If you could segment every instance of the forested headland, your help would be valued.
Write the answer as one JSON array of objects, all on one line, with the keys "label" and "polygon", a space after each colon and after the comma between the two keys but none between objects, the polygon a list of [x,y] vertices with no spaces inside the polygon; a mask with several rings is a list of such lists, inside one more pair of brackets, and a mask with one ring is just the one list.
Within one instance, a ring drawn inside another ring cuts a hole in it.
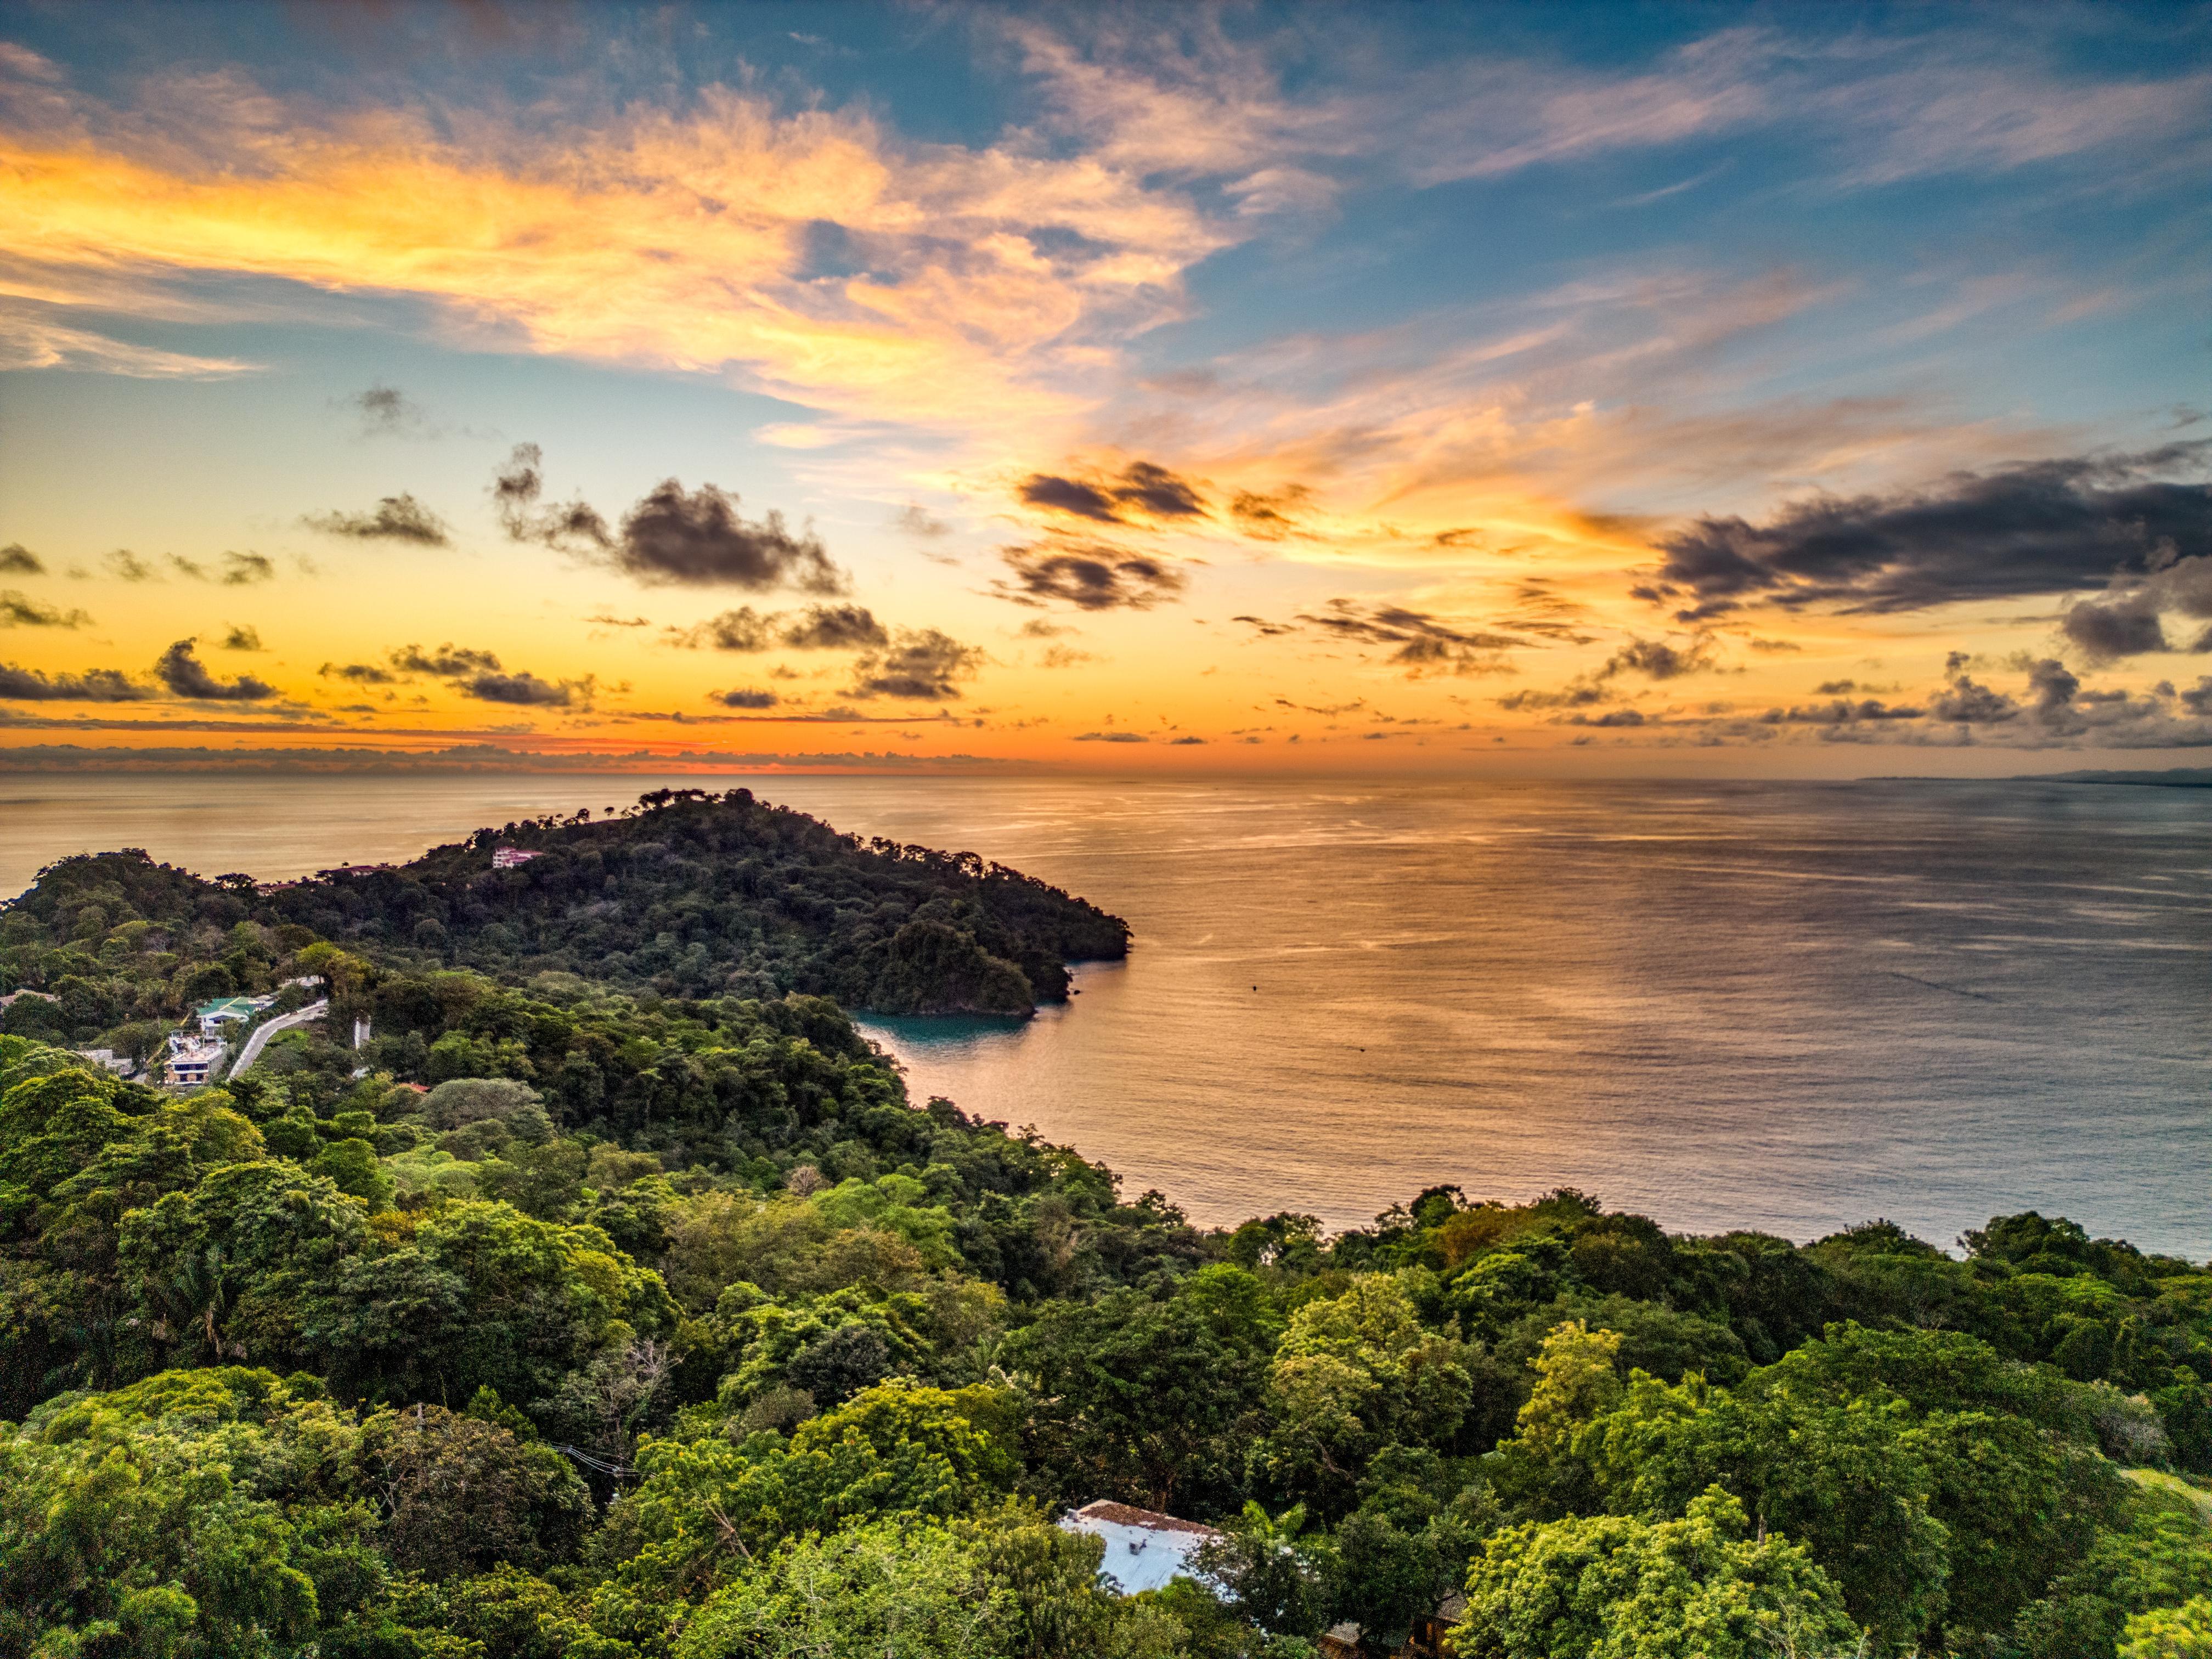
[{"label": "forested headland", "polygon": [[[2148,1659],[2212,1651],[2212,1273],[2033,1213],[1994,1218],[1945,1251],[1878,1221],[1805,1245],[1753,1232],[1683,1237],[1571,1190],[1505,1204],[1440,1185],[1335,1237],[1297,1209],[1210,1231],[1071,1150],[908,1094],[846,1008],[1012,1006],[1065,992],[1064,963],[1126,945],[1112,917],[981,861],[859,843],[739,796],[654,798],[614,822],[514,825],[405,866],[265,891],[117,854],[60,864],[0,913],[0,979],[48,993],[8,1006],[0,1072],[0,1654],[325,1659],[1308,1658],[1329,1629],[1379,1655],[1442,1607],[1467,1659],[1742,1659],[1860,1654]],[[127,1082],[72,1052],[166,1030],[198,1000],[320,979],[331,1009],[220,1086],[186,1091]],[[1200,1578],[1124,1598],[1100,1580],[1101,1543],[1053,1524],[1066,1508],[1101,1498],[1210,1523]],[[495,845],[542,854],[495,871]]]},{"label": "forested headland", "polygon": [[818,820],[734,791],[659,790],[595,823],[588,811],[489,828],[406,865],[332,870],[311,879],[264,886],[239,873],[204,879],[131,852],[69,859],[46,870],[0,920],[0,980],[58,996],[51,1014],[10,1008],[4,1030],[81,1041],[116,1024],[172,1017],[193,1003],[261,988],[270,957],[313,937],[406,969],[468,968],[509,980],[557,972],[663,996],[776,997],[793,991],[881,1013],[1029,1013],[1038,1001],[1066,1000],[1068,962],[1126,955],[1127,924],[1051,886],[975,856],[841,835]]}]

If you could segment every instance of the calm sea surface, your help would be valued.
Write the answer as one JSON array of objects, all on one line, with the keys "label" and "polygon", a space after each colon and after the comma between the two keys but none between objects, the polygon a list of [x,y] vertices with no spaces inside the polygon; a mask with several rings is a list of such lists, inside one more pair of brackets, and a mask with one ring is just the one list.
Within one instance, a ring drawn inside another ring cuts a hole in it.
[{"label": "calm sea surface", "polygon": [[[1212,1224],[1290,1207],[1345,1225],[1438,1181],[1510,1200],[1567,1183],[1686,1231],[1753,1225],[1802,1238],[1881,1215],[1940,1243],[1992,1214],[2033,1206],[2158,1249],[2212,1257],[2212,792],[2015,783],[1729,784],[1227,783],[979,779],[729,779],[852,830],[983,854],[1062,885],[1129,919],[1137,939],[1128,963],[1081,969],[1079,998],[1027,1024],[896,1021],[870,1027],[906,1064],[912,1089],[1072,1144]],[[0,777],[0,891],[17,891],[41,864],[74,851],[132,845],[205,872],[293,875],[338,862],[389,860],[525,814],[625,800],[651,779],[257,780]]]}]

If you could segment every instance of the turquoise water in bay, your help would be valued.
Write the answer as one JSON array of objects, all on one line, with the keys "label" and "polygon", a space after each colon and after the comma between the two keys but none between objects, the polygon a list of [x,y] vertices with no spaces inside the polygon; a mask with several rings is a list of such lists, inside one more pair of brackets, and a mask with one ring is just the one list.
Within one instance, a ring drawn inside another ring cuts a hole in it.
[{"label": "turquoise water in bay", "polygon": [[1082,969],[1079,997],[1029,1022],[896,1021],[869,1026],[907,1067],[910,1088],[1074,1146],[1212,1224],[1290,1207],[1346,1225],[1437,1181],[1509,1200],[1570,1184],[1685,1231],[1754,1225],[1802,1239],[1881,1215],[1942,1244],[1994,1213],[2034,1206],[2156,1249],[2212,1257],[2212,792],[2014,782],[1688,784],[806,778],[199,778],[0,777],[0,891],[66,852],[132,844],[198,870],[280,877],[339,863],[402,859],[489,822],[621,801],[658,782],[746,786],[850,830],[981,853],[1062,885],[1129,919],[1136,935],[1129,961]]}]

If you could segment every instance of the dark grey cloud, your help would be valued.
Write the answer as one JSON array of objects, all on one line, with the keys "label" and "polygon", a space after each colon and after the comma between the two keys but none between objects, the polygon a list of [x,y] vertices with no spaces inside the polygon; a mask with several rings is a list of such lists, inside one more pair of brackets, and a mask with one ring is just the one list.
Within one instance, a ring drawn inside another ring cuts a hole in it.
[{"label": "dark grey cloud", "polygon": [[1017,489],[1024,503],[1105,524],[1127,523],[1129,510],[1154,520],[1178,520],[1205,516],[1207,510],[1197,487],[1153,462],[1135,461],[1118,475],[1098,474],[1087,478],[1040,473],[1029,475]]},{"label": "dark grey cloud", "polygon": [[894,517],[893,523],[903,532],[924,539],[939,539],[950,533],[951,527],[948,522],[936,517],[917,504],[908,502]]},{"label": "dark grey cloud", "polygon": [[153,674],[173,696],[191,701],[257,702],[277,696],[276,688],[251,676],[242,675],[234,681],[224,682],[213,676],[198,659],[194,641],[189,639],[174,641],[154,665]]},{"label": "dark grey cloud", "polygon": [[[2011,722],[2037,733],[2030,742],[2079,737],[2091,731],[2091,723],[2075,702],[2083,683],[2055,657],[2028,662],[2026,702],[1975,682],[1967,676],[1964,654],[1954,653],[1947,667],[1951,689],[1932,701],[1929,712],[1935,720],[1971,726],[2003,726]],[[2089,693],[2090,706],[2108,705],[2102,712],[2106,725],[2130,723],[2153,711],[2147,704],[2132,709],[2109,706],[2128,703],[2128,693]]]},{"label": "dark grey cloud", "polygon": [[428,425],[426,411],[398,389],[378,383],[345,402],[359,415],[362,436],[401,436],[422,432]]},{"label": "dark grey cloud", "polygon": [[90,623],[93,618],[82,609],[64,610],[36,602],[17,590],[0,590],[0,629],[22,626],[47,627],[73,629]]},{"label": "dark grey cloud", "polygon": [[550,683],[526,671],[509,673],[484,672],[456,683],[454,689],[465,696],[476,700],[507,706],[589,708],[597,682],[592,678]]},{"label": "dark grey cloud", "polygon": [[890,632],[866,608],[848,605],[811,606],[798,613],[758,613],[748,606],[728,611],[685,630],[670,629],[678,644],[749,654],[781,647],[804,650],[857,650],[882,647],[890,642]]},{"label": "dark grey cloud", "polygon": [[605,554],[611,550],[615,539],[602,515],[580,499],[544,507],[538,506],[543,494],[542,452],[536,444],[515,445],[507,463],[496,472],[490,493],[505,531],[512,540],[535,542],[563,552]]},{"label": "dark grey cloud", "polygon": [[[174,554],[167,556],[167,563],[180,575],[197,581],[216,581],[226,586],[246,586],[275,579],[275,562],[258,552],[225,552],[220,569],[214,570],[191,558]],[[141,567],[141,574],[123,578],[132,580],[147,579],[152,574]],[[110,559],[130,558],[128,554],[120,550]]]},{"label": "dark grey cloud", "polygon": [[2018,704],[2010,696],[1965,678],[1933,701],[1929,713],[1938,720],[1964,724],[1994,724],[2014,719],[2019,713]]},{"label": "dark grey cloud", "polygon": [[1601,680],[1625,673],[1639,673],[1656,680],[1665,680],[1717,668],[1716,643],[1710,635],[1698,635],[1680,647],[1664,641],[1633,637],[1610,657],[1595,676]]},{"label": "dark grey cloud", "polygon": [[2114,578],[2105,594],[2069,605],[2059,617],[2059,633],[2088,663],[2100,665],[2129,656],[2185,649],[2193,652],[2212,650],[2212,629],[2194,631],[2197,636],[2179,647],[2168,638],[2163,617],[2172,614],[2193,621],[2212,620],[2212,556],[2172,556],[2170,547],[2164,545],[2152,555],[2146,574],[2126,573]]},{"label": "dark grey cloud", "polygon": [[957,682],[971,677],[985,658],[981,649],[958,642],[936,629],[900,630],[886,647],[868,653],[854,663],[855,682],[848,695],[864,698],[882,696],[919,701],[944,701],[959,698]]},{"label": "dark grey cloud", "polygon": [[1930,701],[1929,714],[1938,721],[1966,725],[1996,725],[2016,719],[2021,709],[2012,696],[1972,680],[1968,672],[1968,659],[1965,653],[1951,653],[1945,669],[1948,689]]},{"label": "dark grey cloud", "polygon": [[619,617],[601,612],[591,615],[583,619],[587,624],[625,629],[651,626],[650,619],[643,617]]},{"label": "dark grey cloud", "polygon": [[824,595],[842,592],[847,580],[812,530],[793,533],[781,513],[772,510],[758,521],[742,517],[738,496],[709,483],[687,492],[677,478],[665,479],[630,508],[615,533],[597,510],[580,500],[543,507],[542,454],[537,445],[518,445],[491,486],[494,501],[508,536],[594,559],[647,585],[735,586],[760,591],[782,586]]},{"label": "dark grey cloud", "polygon": [[1303,631],[1353,645],[1377,645],[1395,647],[1388,659],[1415,677],[1441,671],[1462,675],[1508,672],[1510,666],[1500,653],[1530,643],[1522,636],[1488,629],[1396,605],[1373,605],[1337,598],[1318,613],[1298,613],[1288,623],[1277,623],[1256,616],[1241,615],[1231,619],[1252,627],[1261,637],[1275,637]]},{"label": "dark grey cloud", "polygon": [[710,694],[710,700],[728,708],[744,709],[765,709],[777,706],[781,701],[778,695],[769,690],[752,689],[735,689]]},{"label": "dark grey cloud", "polygon": [[1778,725],[1784,724],[1828,726],[1850,725],[1858,723],[1917,720],[1923,717],[1927,710],[1916,706],[1887,705],[1876,699],[1864,699],[1855,702],[1839,697],[1827,703],[1768,710],[1761,718],[1765,724]]},{"label": "dark grey cloud", "polygon": [[258,653],[265,649],[257,630],[252,625],[232,624],[217,647],[227,651],[246,653]]},{"label": "dark grey cloud", "polygon": [[1119,608],[1143,610],[1181,596],[1188,580],[1179,568],[1159,559],[1099,545],[1042,544],[1004,548],[1000,554],[1014,580],[993,584],[1001,597],[1032,605],[1057,599],[1089,611]]},{"label": "dark grey cloud", "polygon": [[103,565],[116,580],[133,584],[158,580],[156,573],[151,566],[130,550],[118,548],[104,556]]},{"label": "dark grey cloud", "polygon": [[1076,736],[1073,740],[1079,742],[1101,742],[1111,744],[1145,744],[1151,740],[1147,734],[1127,731],[1087,732]]},{"label": "dark grey cloud", "polygon": [[400,677],[385,668],[372,665],[356,663],[344,665],[325,662],[318,671],[319,677],[337,678],[359,684],[386,684],[395,683]]},{"label": "dark grey cloud", "polygon": [[301,522],[324,533],[361,540],[391,540],[441,548],[452,545],[450,530],[436,514],[408,493],[381,498],[374,508],[365,513],[331,512],[304,515]]},{"label": "dark grey cloud", "polygon": [[2029,689],[2033,697],[2033,709],[2047,721],[2070,709],[2075,698],[2082,688],[2081,679],[2056,659],[2045,659],[2033,664],[2029,670]]},{"label": "dark grey cloud", "polygon": [[1763,526],[1733,517],[1702,517],[1660,544],[1666,556],[1652,598],[1690,599],[1677,617],[1692,621],[1756,601],[1787,606],[1832,605],[1850,612],[1899,612],[1960,600],[2023,597],[2103,586],[2115,572],[2212,551],[2212,486],[2197,480],[2212,458],[2212,440],[2197,440],[2131,455],[2070,458],[2024,464],[1984,474],[1958,473],[1934,489],[1848,498],[1821,497],[1790,506]]},{"label": "dark grey cloud", "polygon": [[391,665],[400,672],[448,678],[483,672],[497,672],[502,667],[498,656],[491,652],[456,646],[447,641],[429,653],[411,643],[386,653]]},{"label": "dark grey cloud", "polygon": [[1121,484],[1114,491],[1116,499],[1156,518],[1177,519],[1206,515],[1206,508],[1194,485],[1152,463],[1138,460],[1125,471]]},{"label": "dark grey cloud", "polygon": [[614,566],[639,580],[653,584],[739,586],[760,591],[785,584],[806,592],[834,593],[843,590],[845,580],[811,529],[796,536],[787,530],[781,514],[772,509],[759,521],[746,521],[738,512],[738,498],[708,483],[689,494],[672,477],[654,488],[624,518],[621,539],[611,554]]},{"label": "dark grey cloud", "polygon": [[2100,665],[2136,655],[2171,650],[2157,606],[2141,593],[2105,600],[2087,602],[2068,607],[2058,622],[2061,635],[2090,662]]},{"label": "dark grey cloud", "polygon": [[1189,746],[1202,745],[1207,741],[1204,738],[1197,736],[1186,735],[1171,739],[1169,746]]},{"label": "dark grey cloud", "polygon": [[[1931,696],[1893,704],[1874,697],[1837,696],[1824,702],[1773,708],[1757,716],[1736,715],[1727,703],[1707,704],[1703,710],[1655,712],[1626,706],[1553,715],[1556,722],[1579,727],[1649,728],[1662,741],[1712,743],[1771,741],[1790,727],[1822,743],[1892,745],[1983,745],[2027,750],[2073,748],[2212,748],[2212,676],[2203,676],[2192,691],[2161,681],[2147,692],[2089,687],[2073,669],[2056,657],[2008,659],[2002,668],[2023,676],[2021,690],[2008,690],[1975,678],[1988,665],[1955,651],[1945,664],[1942,684]],[[1519,691],[1498,700],[1509,708],[1561,709],[1609,697],[1610,688],[1585,678],[1556,692]]]},{"label": "dark grey cloud", "polygon": [[1020,498],[1025,502],[1104,523],[1118,523],[1121,521],[1110,494],[1095,486],[1056,475],[1034,474],[1024,481],[1019,489]]},{"label": "dark grey cloud", "polygon": [[780,643],[791,648],[837,650],[881,647],[890,643],[888,632],[866,608],[848,605],[811,606],[787,621],[777,635]]},{"label": "dark grey cloud", "polygon": [[1613,695],[1607,689],[1577,680],[1553,691],[1524,688],[1497,698],[1498,706],[1512,712],[1586,707],[1608,701]]},{"label": "dark grey cloud", "polygon": [[763,615],[746,606],[723,612],[687,630],[671,629],[678,642],[694,648],[703,647],[731,652],[751,653],[768,650],[776,643],[775,629],[780,618],[775,614]]},{"label": "dark grey cloud", "polygon": [[154,688],[137,682],[117,670],[96,669],[80,674],[58,673],[52,675],[0,662],[0,700],[39,702],[76,701],[114,703],[149,700],[159,694]]},{"label": "dark grey cloud", "polygon": [[0,574],[33,575],[45,574],[44,562],[18,542],[0,548]]}]

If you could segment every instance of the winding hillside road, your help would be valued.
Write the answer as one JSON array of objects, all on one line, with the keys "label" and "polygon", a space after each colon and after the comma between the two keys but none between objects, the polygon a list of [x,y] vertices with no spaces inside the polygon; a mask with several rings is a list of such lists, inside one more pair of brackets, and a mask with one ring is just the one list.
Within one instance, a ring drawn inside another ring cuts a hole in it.
[{"label": "winding hillside road", "polygon": [[326,997],[307,1005],[295,1012],[270,1020],[255,1029],[248,1037],[235,1062],[226,1074],[227,1078],[241,1075],[255,1063],[270,1037],[284,1030],[295,1028],[322,1018],[329,1007]]}]

